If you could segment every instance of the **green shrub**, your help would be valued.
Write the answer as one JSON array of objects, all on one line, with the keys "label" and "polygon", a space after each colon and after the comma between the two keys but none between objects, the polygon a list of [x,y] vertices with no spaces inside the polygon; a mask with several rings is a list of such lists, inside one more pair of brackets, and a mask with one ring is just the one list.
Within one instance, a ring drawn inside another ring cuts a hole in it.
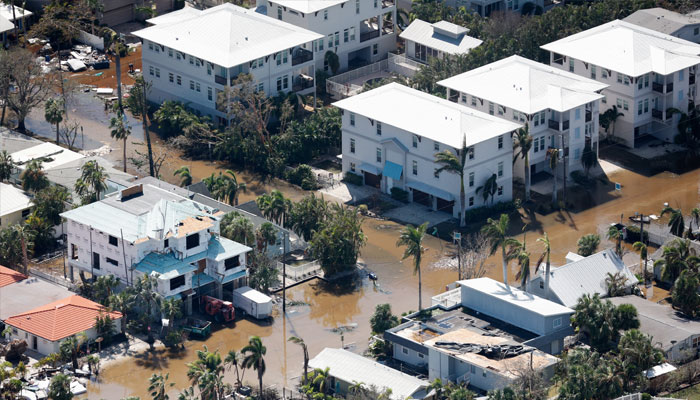
[{"label": "green shrub", "polygon": [[356,174],[352,172],[346,172],[344,178],[343,177],[343,182],[351,184],[358,186],[362,186],[363,184],[363,177],[360,175]]},{"label": "green shrub", "polygon": [[163,341],[164,345],[169,348],[174,348],[179,346],[183,343],[184,339],[183,330],[173,330],[168,332]]},{"label": "green shrub", "polygon": [[391,197],[396,200],[406,203],[408,203],[408,192],[400,188],[396,187],[392,187],[391,190]]},{"label": "green shrub", "polygon": [[287,172],[286,177],[289,182],[296,185],[301,186],[305,190],[314,190],[318,188],[318,184],[316,176],[310,166],[306,164],[301,164],[293,169]]},{"label": "green shrub", "polygon": [[478,222],[499,214],[509,214],[518,209],[516,202],[499,202],[491,206],[482,206],[470,209],[465,211],[465,220],[467,223]]},{"label": "green shrub", "polygon": [[[625,240],[625,241],[630,243],[634,243],[635,242],[640,241],[640,229],[638,226],[634,225],[628,225],[626,226],[627,236]],[[648,233],[646,230],[644,233],[644,242],[648,242]]]}]

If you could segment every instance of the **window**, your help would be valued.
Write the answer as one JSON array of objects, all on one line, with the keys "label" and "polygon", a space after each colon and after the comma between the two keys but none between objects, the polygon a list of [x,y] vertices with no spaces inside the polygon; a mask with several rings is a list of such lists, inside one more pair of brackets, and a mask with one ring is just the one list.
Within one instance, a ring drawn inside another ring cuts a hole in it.
[{"label": "window", "polygon": [[350,139],[350,151],[351,153],[355,153],[355,139]]},{"label": "window", "polygon": [[576,160],[580,158],[580,149],[576,148],[578,149],[575,149],[574,154],[574,159],[576,159]]},{"label": "window", "polygon": [[472,106],[476,106],[477,100],[475,96],[471,96],[471,104]]},{"label": "window", "polygon": [[355,0],[355,4],[356,14],[359,14],[360,12],[360,0]]},{"label": "window", "polygon": [[211,75],[212,73],[212,68],[211,64],[207,63],[207,75]]},{"label": "window", "polygon": [[678,70],[678,75],[679,81],[683,81],[684,79],[684,70],[680,70],[679,72]]},{"label": "window", "polygon": [[356,164],[353,162],[351,162],[350,165],[350,170],[353,172],[357,171],[356,170]]},{"label": "window", "polygon": [[474,365],[470,365],[470,372],[473,374],[475,374],[476,370],[475,372],[475,367]]},{"label": "window", "polygon": [[343,32],[343,37],[344,43],[348,43],[349,41],[349,29],[345,28]]},{"label": "window", "polygon": [[475,176],[474,172],[470,172],[469,175],[469,187],[473,187],[474,185]]},{"label": "window", "polygon": [[574,58],[569,58],[569,70],[570,72],[574,72],[575,68]]},{"label": "window", "polygon": [[180,52],[176,52],[176,58],[177,60],[181,60],[183,56],[182,57]]},{"label": "window", "polygon": [[489,108],[488,106],[489,113],[490,115],[494,115],[494,104],[491,102],[489,102]]},{"label": "window", "polygon": [[482,369],[482,377],[485,377],[483,378],[487,377],[487,372],[485,368],[483,371]]},{"label": "window", "polygon": [[189,59],[189,63],[192,65],[194,65],[194,59],[190,54]]},{"label": "window", "polygon": [[503,136],[499,136],[498,139],[498,149],[502,149],[503,147]]},{"label": "window", "polygon": [[467,95],[465,93],[461,93],[460,100],[460,102],[465,103],[467,102]]},{"label": "window", "polygon": [[213,97],[213,91],[211,87],[208,87],[207,90],[207,97],[209,101],[212,101]]},{"label": "window", "polygon": [[351,126],[355,126],[355,115],[354,113],[350,113],[350,124]]},{"label": "window", "polygon": [[543,151],[544,150],[545,142],[545,138],[543,135],[540,139],[540,151]]},{"label": "window", "polygon": [[434,171],[434,177],[437,179],[439,179],[439,168],[435,168]]},{"label": "window", "polygon": [[576,120],[580,120],[581,116],[581,112],[580,108],[576,108],[575,111],[575,118]]},{"label": "window", "polygon": [[372,53],[373,55],[377,55],[378,53],[378,44],[373,44],[372,49]]},{"label": "window", "polygon": [[602,78],[608,79],[606,78],[608,78],[608,74],[606,69],[602,68],[601,70],[601,74]]},{"label": "window", "polygon": [[201,92],[201,87],[200,83],[196,83],[196,90],[197,92]]},{"label": "window", "polygon": [[622,99],[618,98],[617,99],[617,107],[618,109],[622,108]]},{"label": "window", "polygon": [[696,27],[695,29],[694,27],[694,35],[698,35],[700,32],[700,28]]},{"label": "window", "polygon": [[94,269],[100,269],[100,256],[98,253],[94,252],[92,254],[93,261],[92,259],[93,264],[94,265],[92,265]]},{"label": "window", "polygon": [[418,146],[418,137],[415,135],[413,135],[412,140],[412,146],[415,148],[419,147]]},{"label": "window", "polygon": [[318,39],[318,47],[319,51],[323,51],[324,49],[324,40],[322,39]]},{"label": "window", "polygon": [[620,73],[616,73],[617,75],[617,81],[618,83],[622,83],[622,75]]},{"label": "window", "polygon": [[170,280],[170,290],[174,290],[181,287],[185,285],[185,277],[184,275],[180,275]]},{"label": "window", "polygon": [[380,136],[382,135],[382,123],[378,121],[377,120],[376,130],[376,134]]},{"label": "window", "polygon": [[684,94],[683,95],[683,90],[679,90],[678,93],[678,100],[679,102],[683,100]]},{"label": "window", "polygon": [[355,40],[355,27],[351,27],[350,30],[350,40],[353,41]]},{"label": "window", "polygon": [[334,37],[335,41],[335,45],[336,47],[339,46],[340,40],[339,32],[335,32]]},{"label": "window", "polygon": [[149,73],[152,77],[154,74],[154,68],[153,66],[149,66]]},{"label": "window", "polygon": [[190,90],[193,90],[194,92],[195,88],[194,81],[190,80],[189,83]]},{"label": "window", "polygon": [[329,34],[328,37],[328,44],[329,50],[333,45],[333,34]]},{"label": "window", "polygon": [[408,354],[408,349],[404,347],[402,347],[402,353],[404,354]]},{"label": "window", "polygon": [[649,74],[646,74],[644,77],[644,87],[648,87],[649,85]]},{"label": "window", "polygon": [[538,152],[539,138],[535,138],[533,142],[533,148],[534,153],[536,153]]},{"label": "window", "polygon": [[627,100],[623,100],[623,108],[624,110],[628,110],[629,108],[629,104]]},{"label": "window", "polygon": [[645,99],[644,102],[644,113],[647,113],[649,110],[649,99]]},{"label": "window", "polygon": [[196,247],[199,246],[199,233],[195,233],[186,237],[186,249],[188,250]]},{"label": "window", "polygon": [[412,161],[412,171],[413,175],[418,175],[418,164],[416,160]]},{"label": "window", "polygon": [[323,16],[324,20],[328,20],[328,10],[324,10]]},{"label": "window", "polygon": [[173,56],[173,51],[172,49],[168,49],[168,56],[172,58]]},{"label": "window", "polygon": [[381,163],[382,159],[382,149],[380,148],[376,148],[376,161],[379,163]]},{"label": "window", "polygon": [[555,318],[552,323],[552,327],[555,328],[560,327],[562,324],[562,318],[560,317],[556,318]]},{"label": "window", "polygon": [[425,356],[421,353],[418,353],[418,357],[421,359],[424,359]]},{"label": "window", "polygon": [[474,148],[470,148],[469,151],[469,159],[472,160],[474,159]]},{"label": "window", "polygon": [[502,196],[503,194],[503,186],[499,186],[498,189],[497,194],[498,196]]},{"label": "window", "polygon": [[580,132],[581,134],[580,129],[580,127],[576,127],[575,130],[575,131],[574,135],[576,139],[580,139]]},{"label": "window", "polygon": [[225,270],[227,271],[231,269],[235,268],[241,265],[240,260],[240,256],[236,256],[232,257],[225,260],[224,263]]},{"label": "window", "polygon": [[435,141],[434,144],[434,151],[439,151],[440,149],[440,147],[439,142]]},{"label": "window", "polygon": [[470,197],[469,200],[469,207],[470,207],[474,206],[474,197]]},{"label": "window", "polygon": [[174,75],[173,73],[169,73],[169,82],[172,83],[174,82]]},{"label": "window", "polygon": [[544,124],[545,122],[546,115],[546,111],[542,111],[539,116],[540,118],[540,124]]},{"label": "window", "polygon": [[261,83],[258,83],[257,87],[257,91],[259,92],[263,92],[264,90],[264,82],[259,82]]},{"label": "window", "polygon": [[378,7],[378,0],[374,0],[374,4],[373,2],[374,8],[376,8]]},{"label": "window", "polygon": [[591,65],[591,79],[597,79],[597,74],[596,67],[595,65]]},{"label": "window", "polygon": [[159,68],[155,68],[155,74],[157,78],[160,78],[160,70]]},{"label": "window", "polygon": [[626,75],[623,76],[624,84],[624,85],[629,86],[630,84],[630,77]]},{"label": "window", "polygon": [[118,266],[118,261],[115,260],[111,258],[107,257],[106,258],[106,262],[114,266]]},{"label": "window", "polygon": [[607,97],[604,95],[601,100],[601,101],[603,104],[607,104]]},{"label": "window", "polygon": [[639,101],[638,102],[638,106],[637,104],[638,109],[637,111],[638,115],[641,115],[643,112],[643,101],[641,100]]},{"label": "window", "polygon": [[544,289],[544,282],[541,280],[540,279],[539,285],[540,289]]},{"label": "window", "polygon": [[113,246],[117,247],[118,245],[118,239],[116,237],[109,235],[108,239],[108,243]]},{"label": "window", "polygon": [[167,249],[169,246],[169,239],[165,239],[164,242],[164,249]]},{"label": "window", "polygon": [[153,51],[154,49],[153,43],[152,42],[148,42],[148,46],[149,50]]},{"label": "window", "polygon": [[498,115],[504,115],[505,109],[506,108],[502,106],[498,106]]},{"label": "window", "polygon": [[498,177],[502,177],[503,176],[504,168],[504,164],[503,162],[499,162],[498,165]]},{"label": "window", "polygon": [[180,75],[177,75],[177,85],[181,85],[182,84],[182,80]]}]

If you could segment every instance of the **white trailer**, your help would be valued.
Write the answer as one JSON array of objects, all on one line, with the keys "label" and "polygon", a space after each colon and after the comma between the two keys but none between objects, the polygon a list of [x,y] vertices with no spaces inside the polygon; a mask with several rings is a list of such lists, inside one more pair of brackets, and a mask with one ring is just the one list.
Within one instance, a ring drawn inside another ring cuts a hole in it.
[{"label": "white trailer", "polygon": [[233,299],[234,307],[257,319],[262,319],[270,317],[272,310],[272,299],[268,296],[247,286],[243,286],[233,291]]}]

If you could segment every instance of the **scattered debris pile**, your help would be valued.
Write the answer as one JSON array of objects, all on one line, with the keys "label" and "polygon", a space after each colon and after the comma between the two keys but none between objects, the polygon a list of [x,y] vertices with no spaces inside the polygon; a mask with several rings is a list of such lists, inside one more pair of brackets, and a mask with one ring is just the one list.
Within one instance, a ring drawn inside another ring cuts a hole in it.
[{"label": "scattered debris pile", "polygon": [[39,57],[37,60],[42,66],[42,68],[45,73],[58,68],[58,59],[60,59],[60,66],[62,70],[76,72],[86,70],[95,70],[108,69],[111,64],[106,54],[88,45],[77,44],[70,49],[62,49],[58,58],[56,57],[58,53],[45,40],[29,39],[30,43],[43,45],[38,52]]},{"label": "scattered debris pile", "polygon": [[535,350],[532,347],[515,344],[484,345],[469,343],[462,343],[454,342],[440,341],[435,343],[435,347],[441,348],[457,352],[462,354],[469,353],[476,353],[491,359],[501,359],[513,357]]},{"label": "scattered debris pile", "polygon": [[24,359],[24,354],[28,347],[27,341],[23,340],[14,339],[5,345],[4,346],[0,345],[0,356],[4,356],[7,361],[14,362],[19,361]]}]

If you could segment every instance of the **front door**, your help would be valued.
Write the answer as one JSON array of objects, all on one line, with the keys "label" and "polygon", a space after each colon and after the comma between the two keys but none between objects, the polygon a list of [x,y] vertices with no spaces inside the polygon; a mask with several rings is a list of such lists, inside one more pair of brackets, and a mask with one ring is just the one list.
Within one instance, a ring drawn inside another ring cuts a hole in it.
[{"label": "front door", "polygon": [[33,336],[32,339],[32,348],[33,350],[37,350],[38,348],[38,340],[36,336]]}]

